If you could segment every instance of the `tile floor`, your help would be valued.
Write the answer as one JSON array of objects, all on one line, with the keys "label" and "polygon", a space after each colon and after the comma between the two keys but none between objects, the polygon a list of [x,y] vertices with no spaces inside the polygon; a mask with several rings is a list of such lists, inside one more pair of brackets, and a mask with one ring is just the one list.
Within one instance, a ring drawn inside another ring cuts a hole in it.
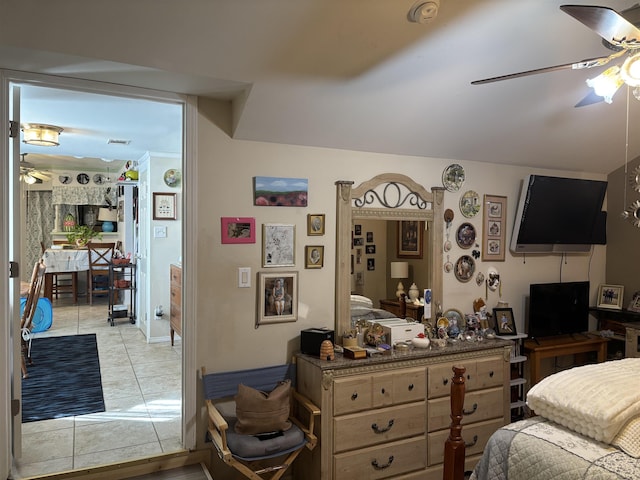
[{"label": "tile floor", "polygon": [[54,336],[96,333],[106,411],[101,413],[22,424],[22,457],[15,463],[14,474],[17,479],[117,462],[181,450],[181,342],[177,337],[173,348],[169,342],[148,344],[142,332],[126,319],[120,319],[113,328],[107,321],[107,302],[98,301],[89,307],[81,297],[77,307],[62,299],[54,301],[53,325],[49,330],[36,336]]}]

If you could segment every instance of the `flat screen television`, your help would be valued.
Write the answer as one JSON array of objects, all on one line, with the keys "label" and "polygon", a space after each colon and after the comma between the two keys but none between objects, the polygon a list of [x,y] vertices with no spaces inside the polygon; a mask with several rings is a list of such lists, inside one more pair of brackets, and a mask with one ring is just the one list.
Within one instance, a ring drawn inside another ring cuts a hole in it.
[{"label": "flat screen television", "polygon": [[532,338],[548,337],[562,335],[583,333],[589,331],[589,282],[585,281],[573,282],[530,284],[527,334]]},{"label": "flat screen television", "polygon": [[517,208],[510,248],[513,253],[544,253],[589,252],[592,244],[606,244],[606,212],[601,211],[608,183],[603,181],[535,175],[529,175],[524,179]]}]

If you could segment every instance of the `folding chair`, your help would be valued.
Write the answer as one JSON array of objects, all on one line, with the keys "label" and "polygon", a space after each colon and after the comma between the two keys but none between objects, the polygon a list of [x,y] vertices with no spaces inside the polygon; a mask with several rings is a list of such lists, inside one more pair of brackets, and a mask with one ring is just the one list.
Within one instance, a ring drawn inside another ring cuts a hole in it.
[{"label": "folding chair", "polygon": [[[274,473],[269,480],[278,480],[304,448],[311,450],[317,445],[317,438],[314,433],[315,417],[320,416],[320,409],[304,396],[295,391],[295,364],[286,364],[272,367],[208,374],[202,369],[202,376],[209,422],[208,432],[220,458],[228,465],[234,468],[248,478],[254,480],[263,480],[262,474]],[[288,430],[255,435],[241,434],[236,432],[234,427],[238,421],[233,395],[237,395],[240,383],[260,391],[271,392],[282,380],[291,380],[291,389],[289,419],[292,425]],[[285,457],[283,461],[277,462],[278,457]],[[306,419],[304,426],[301,418]]]},{"label": "folding chair", "polygon": [[27,369],[27,361],[31,364],[30,351],[30,343],[32,323],[36,311],[41,290],[44,283],[44,279],[46,267],[42,259],[35,264],[32,275],[29,289],[21,316],[21,339],[22,361],[22,374],[23,378],[27,378],[28,374]]}]

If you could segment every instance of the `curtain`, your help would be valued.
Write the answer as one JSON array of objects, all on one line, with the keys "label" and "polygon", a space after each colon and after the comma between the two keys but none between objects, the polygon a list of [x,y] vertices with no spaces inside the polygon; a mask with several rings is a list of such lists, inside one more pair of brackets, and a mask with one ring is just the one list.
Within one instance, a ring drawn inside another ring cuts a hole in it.
[{"label": "curtain", "polygon": [[54,212],[52,204],[52,195],[51,191],[27,191],[26,202],[26,212],[25,216],[26,232],[24,242],[26,265],[21,270],[21,276],[23,281],[30,281],[33,265],[42,257],[41,242],[46,246],[51,245],[51,232],[54,226]]}]

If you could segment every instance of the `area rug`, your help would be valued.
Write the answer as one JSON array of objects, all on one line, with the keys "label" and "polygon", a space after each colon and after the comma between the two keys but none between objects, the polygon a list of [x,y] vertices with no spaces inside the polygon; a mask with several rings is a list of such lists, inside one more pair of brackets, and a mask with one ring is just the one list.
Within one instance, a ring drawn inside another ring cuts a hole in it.
[{"label": "area rug", "polygon": [[33,365],[28,365],[28,377],[22,380],[22,423],[101,412],[105,410],[96,337],[95,333],[83,335],[33,338],[31,353]]}]

